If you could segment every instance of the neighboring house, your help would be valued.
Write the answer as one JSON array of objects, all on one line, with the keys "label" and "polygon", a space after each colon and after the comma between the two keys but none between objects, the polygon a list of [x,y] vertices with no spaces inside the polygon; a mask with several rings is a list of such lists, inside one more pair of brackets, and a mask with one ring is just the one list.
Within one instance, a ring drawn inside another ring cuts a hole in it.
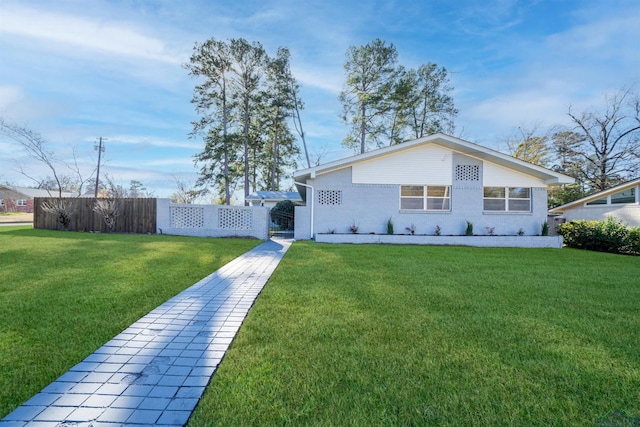
[{"label": "neighboring house", "polygon": [[257,206],[274,207],[279,202],[283,200],[290,200],[295,203],[302,203],[302,198],[298,192],[272,191],[257,191],[247,196],[244,200],[248,201],[250,206]]},{"label": "neighboring house", "polygon": [[640,179],[635,179],[608,189],[557,207],[550,210],[551,213],[563,215],[565,221],[580,220],[604,220],[609,216],[617,218],[625,222],[630,226],[640,226]]},{"label": "neighboring house", "polygon": [[572,178],[472,143],[443,134],[435,134],[427,137],[387,147],[300,171],[294,172],[294,181],[306,205],[296,208],[295,239],[310,239],[317,233],[347,233],[352,224],[357,226],[359,233],[387,234],[387,221],[392,219],[395,234],[409,234],[406,228],[415,225],[415,234],[434,234],[438,226],[442,235],[462,235],[468,221],[473,223],[474,234],[488,234],[492,227],[495,235],[540,235],[542,225],[547,219],[547,186],[573,183]]},{"label": "neighboring house", "polygon": [[[33,213],[33,203],[35,197],[58,197],[58,192],[40,189],[0,185],[0,211],[5,212],[20,212]],[[77,195],[73,193],[62,192],[62,197],[76,197]]]}]

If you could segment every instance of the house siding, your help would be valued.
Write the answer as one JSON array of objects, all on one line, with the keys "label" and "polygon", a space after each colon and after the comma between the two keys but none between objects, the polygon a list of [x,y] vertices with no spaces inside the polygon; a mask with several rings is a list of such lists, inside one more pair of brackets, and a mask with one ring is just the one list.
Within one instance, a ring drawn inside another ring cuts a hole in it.
[{"label": "house siding", "polygon": [[539,187],[546,186],[543,180],[511,170],[489,162],[485,162],[484,173],[484,178],[483,182],[484,186],[503,186],[507,185],[515,187]]},{"label": "house siding", "polygon": [[567,221],[580,220],[594,220],[598,221],[603,220],[610,216],[620,219],[630,226],[640,226],[640,205],[636,204],[630,204],[626,205],[587,206],[579,206],[565,209],[563,215]]},{"label": "house siding", "polygon": [[[414,184],[416,182],[400,182],[379,184],[367,183],[354,183],[352,179],[353,169],[349,167],[319,175],[306,183],[314,187],[313,195],[314,211],[314,233],[348,233],[350,225],[354,224],[359,227],[359,233],[386,234],[389,217],[393,221],[395,234],[407,234],[405,228],[415,224],[417,234],[434,234],[436,226],[440,227],[442,235],[462,235],[469,220],[474,224],[474,234],[487,234],[485,227],[495,227],[494,234],[515,235],[521,229],[528,235],[540,235],[541,225],[546,220],[547,210],[547,195],[546,186],[532,186],[532,211],[524,213],[483,212],[483,178],[487,163],[474,158],[459,154],[451,154],[446,176],[451,183],[451,210],[444,212],[400,210],[400,184]],[[479,180],[471,182],[464,180],[456,180],[455,165],[479,166]],[[341,191],[341,205],[319,204],[319,194],[322,190]],[[309,220],[296,225],[296,239],[310,238],[310,232],[303,229],[303,225],[310,229]],[[421,176],[425,181],[419,184],[430,184],[442,171]],[[310,216],[310,208],[296,210],[296,223],[304,215]],[[513,182],[506,180],[501,183],[502,186],[523,186],[522,181]],[[307,194],[308,206],[312,192],[308,189]]]},{"label": "house siding", "polygon": [[408,185],[412,184],[421,185],[451,185],[452,151],[446,148],[436,145],[427,145],[418,148],[388,155],[353,165],[353,183],[362,184],[389,184]]}]

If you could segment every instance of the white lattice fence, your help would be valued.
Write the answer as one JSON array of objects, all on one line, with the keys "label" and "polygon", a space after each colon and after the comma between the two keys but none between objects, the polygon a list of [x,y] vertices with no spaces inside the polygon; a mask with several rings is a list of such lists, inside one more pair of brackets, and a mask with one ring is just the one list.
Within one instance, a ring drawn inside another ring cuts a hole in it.
[{"label": "white lattice fence", "polygon": [[171,204],[168,199],[158,199],[157,216],[157,232],[163,234],[217,237],[253,237],[265,240],[269,238],[269,207],[252,207],[217,205],[203,205]]},{"label": "white lattice fence", "polygon": [[191,206],[170,207],[170,218],[171,228],[204,228],[204,208]]},{"label": "white lattice fence", "polygon": [[252,210],[244,208],[219,208],[219,228],[223,229],[244,230],[251,229],[253,226],[253,217]]}]

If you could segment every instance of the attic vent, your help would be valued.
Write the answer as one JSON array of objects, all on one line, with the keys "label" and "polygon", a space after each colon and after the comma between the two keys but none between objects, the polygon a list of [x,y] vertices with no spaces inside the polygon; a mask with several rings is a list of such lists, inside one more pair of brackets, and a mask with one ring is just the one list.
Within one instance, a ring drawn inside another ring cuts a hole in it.
[{"label": "attic vent", "polygon": [[456,165],[455,174],[455,181],[480,181],[480,169],[478,165]]},{"label": "attic vent", "polygon": [[341,205],[341,190],[318,190],[318,203],[321,205]]}]

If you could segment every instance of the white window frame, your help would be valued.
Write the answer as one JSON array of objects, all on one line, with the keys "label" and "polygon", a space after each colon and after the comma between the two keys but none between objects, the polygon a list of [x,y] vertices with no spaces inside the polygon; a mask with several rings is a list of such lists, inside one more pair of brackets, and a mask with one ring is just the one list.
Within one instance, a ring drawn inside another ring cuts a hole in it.
[{"label": "white window frame", "polygon": [[[532,187],[515,187],[487,186],[483,186],[483,212],[503,212],[524,213],[528,213],[532,212]],[[485,202],[489,200],[500,200],[504,201],[504,209],[486,209]],[[485,189],[492,188],[502,189],[504,192],[504,197],[485,197]],[[528,209],[524,210],[516,209],[510,209],[510,200],[517,201],[528,201]],[[510,193],[512,189],[523,189],[523,188],[528,190],[528,198],[515,197],[511,197]]]},{"label": "white window frame", "polygon": [[[400,185],[399,190],[399,207],[401,211],[413,211],[442,212],[451,212],[451,185],[408,185]],[[422,196],[403,196],[402,191],[403,187],[422,187]],[[422,201],[422,208],[412,208],[402,207],[402,203],[403,199],[418,199]],[[429,200],[434,200],[437,199],[442,199],[443,201],[442,205],[447,207],[440,209],[429,209]],[[444,187],[444,196],[429,196],[429,188],[433,188],[435,187]]]},{"label": "white window frame", "polygon": [[[639,191],[639,187],[635,186],[636,187],[632,187],[614,192],[606,196],[600,197],[591,201],[584,203],[584,206],[588,208],[607,206],[617,206],[632,205],[640,203],[638,197]],[[613,196],[618,194],[630,190],[634,192],[634,202],[613,203]],[[594,203],[602,200],[604,200],[604,203]]]},{"label": "white window frame", "polygon": [[27,199],[17,199],[16,204],[16,206],[21,207],[26,207],[27,205]]}]

